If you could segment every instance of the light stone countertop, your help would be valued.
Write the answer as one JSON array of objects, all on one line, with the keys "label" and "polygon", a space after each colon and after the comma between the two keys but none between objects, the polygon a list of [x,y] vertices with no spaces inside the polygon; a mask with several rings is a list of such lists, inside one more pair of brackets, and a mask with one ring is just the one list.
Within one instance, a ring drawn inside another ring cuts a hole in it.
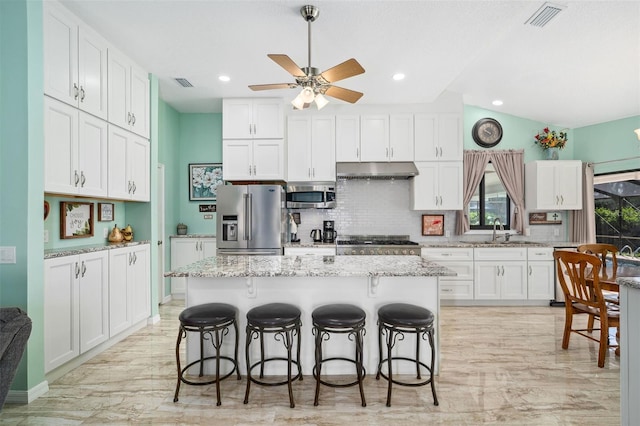
[{"label": "light stone countertop", "polygon": [[181,235],[173,234],[175,235],[170,235],[169,238],[216,238],[216,235],[208,234],[189,234]]},{"label": "light stone countertop", "polygon": [[126,243],[104,244],[91,245],[56,249],[48,249],[44,251],[44,259],[47,259],[60,257],[76,255],[87,253],[128,247],[145,244],[149,244],[150,240],[141,240],[139,241],[134,241]]},{"label": "light stone countertop", "polygon": [[456,276],[455,272],[447,268],[418,256],[321,256],[308,255],[304,256],[214,256],[166,273],[165,277],[192,277],[215,278],[246,277],[379,277],[384,276],[391,277],[448,276]]},{"label": "light stone countertop", "polygon": [[635,289],[640,289],[640,270],[639,272],[639,276],[637,277],[625,277],[617,278],[616,281],[619,286],[624,286]]}]

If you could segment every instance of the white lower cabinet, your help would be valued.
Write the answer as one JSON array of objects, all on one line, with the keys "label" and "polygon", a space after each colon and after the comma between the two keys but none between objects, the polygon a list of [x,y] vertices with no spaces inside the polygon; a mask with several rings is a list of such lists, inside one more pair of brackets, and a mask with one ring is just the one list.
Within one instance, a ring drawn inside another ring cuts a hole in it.
[{"label": "white lower cabinet", "polygon": [[[198,261],[208,257],[215,256],[216,252],[216,239],[212,237],[205,237],[201,238],[171,238],[171,269],[175,269]],[[186,287],[186,278],[178,277],[173,277],[171,280],[171,295],[184,295]]]},{"label": "white lower cabinet", "polygon": [[440,284],[440,298],[444,300],[470,300],[474,299],[474,273],[473,248],[421,248],[421,255],[429,260],[436,262],[456,272],[457,276],[444,276],[439,278]]},{"label": "white lower cabinet", "polygon": [[296,256],[301,255],[313,255],[336,256],[336,250],[335,246],[329,246],[325,247],[319,246],[312,247],[284,247],[284,255],[292,255]]},{"label": "white lower cabinet", "polygon": [[45,260],[44,310],[45,374],[103,342],[109,339],[108,314],[109,257],[106,251],[54,258]]},{"label": "white lower cabinet", "polygon": [[474,298],[478,300],[482,299],[499,300],[527,300],[527,248],[508,247],[510,248],[474,248]]},{"label": "white lower cabinet", "polygon": [[554,268],[555,264],[553,258],[553,248],[549,247],[541,247],[539,248],[528,248],[528,299],[533,300],[550,300],[554,299]]},{"label": "white lower cabinet", "polygon": [[114,336],[150,316],[150,279],[149,258],[150,248],[148,244],[109,250],[109,269],[110,273],[109,298],[109,321],[110,335]]}]

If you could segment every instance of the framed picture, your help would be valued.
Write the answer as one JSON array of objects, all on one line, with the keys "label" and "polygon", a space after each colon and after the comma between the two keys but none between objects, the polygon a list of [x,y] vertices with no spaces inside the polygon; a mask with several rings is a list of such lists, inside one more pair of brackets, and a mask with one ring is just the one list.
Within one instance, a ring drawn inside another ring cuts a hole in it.
[{"label": "framed picture", "polygon": [[444,236],[444,215],[422,215],[422,236]]},{"label": "framed picture", "polygon": [[222,172],[222,163],[200,163],[198,164],[189,164],[189,198],[191,201],[195,200],[199,201],[203,200],[216,201],[217,197],[216,192],[217,187],[224,184]]},{"label": "framed picture", "polygon": [[83,238],[91,237],[94,235],[93,216],[93,203],[73,202],[60,202],[60,239]]},{"label": "framed picture", "polygon": [[98,221],[113,221],[114,219],[114,204],[112,203],[98,203]]}]

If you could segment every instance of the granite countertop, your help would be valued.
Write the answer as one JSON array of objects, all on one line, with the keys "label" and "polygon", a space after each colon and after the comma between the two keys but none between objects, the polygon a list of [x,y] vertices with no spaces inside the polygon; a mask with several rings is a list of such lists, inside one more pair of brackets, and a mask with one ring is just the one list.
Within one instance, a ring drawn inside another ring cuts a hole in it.
[{"label": "granite countertop", "polygon": [[214,256],[169,272],[164,276],[173,277],[192,277],[215,278],[244,277],[354,277],[409,276],[413,277],[426,276],[456,276],[455,272],[447,268],[418,256]]},{"label": "granite countertop", "polygon": [[173,234],[175,235],[170,235],[169,238],[216,238],[216,235],[208,234],[191,234],[181,235]]},{"label": "granite countertop", "polygon": [[625,286],[630,288],[639,289],[640,289],[640,276],[636,277],[625,277],[617,278],[616,281],[619,286]]},{"label": "granite countertop", "polygon": [[150,240],[142,240],[140,241],[136,241],[125,243],[107,244],[109,245],[102,244],[82,246],[57,249],[48,249],[44,251],[44,259],[47,259],[60,257],[76,255],[87,253],[128,247],[145,244],[149,244]]},{"label": "granite countertop", "polygon": [[328,243],[308,241],[302,241],[298,242],[288,242],[283,245],[284,248],[303,248],[324,247],[336,247],[336,243]]}]

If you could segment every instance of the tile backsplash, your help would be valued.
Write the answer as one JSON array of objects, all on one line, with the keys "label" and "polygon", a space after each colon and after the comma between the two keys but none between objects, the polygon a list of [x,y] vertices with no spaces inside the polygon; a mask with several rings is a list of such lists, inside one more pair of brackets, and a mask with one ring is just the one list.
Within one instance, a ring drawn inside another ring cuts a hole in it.
[{"label": "tile backsplash", "polygon": [[[412,241],[423,243],[466,240],[470,241],[487,239],[487,234],[472,234],[461,236],[455,235],[455,211],[414,211],[409,209],[409,181],[405,179],[389,180],[356,180],[338,179],[337,184],[337,207],[333,209],[291,209],[290,212],[300,212],[301,223],[298,227],[298,237],[303,242],[311,242],[310,233],[312,229],[322,229],[324,220],[335,220],[335,228],[339,235],[373,234],[382,235],[408,235]],[[531,233],[530,237],[518,236],[513,238],[540,241],[566,241],[565,223],[567,214],[563,213],[563,225],[536,225],[529,228]],[[422,236],[421,220],[423,214],[445,214],[445,236],[449,232],[450,237]]]}]

